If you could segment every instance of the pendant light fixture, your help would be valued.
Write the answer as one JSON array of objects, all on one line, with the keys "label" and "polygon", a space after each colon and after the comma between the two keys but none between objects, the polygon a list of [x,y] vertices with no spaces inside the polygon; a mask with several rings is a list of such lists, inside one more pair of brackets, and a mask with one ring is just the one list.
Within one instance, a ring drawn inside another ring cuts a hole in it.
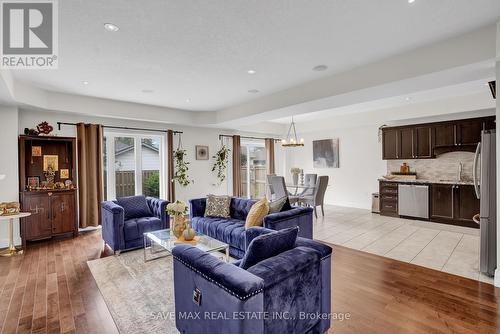
[{"label": "pendant light fixture", "polygon": [[286,139],[282,139],[281,143],[283,147],[300,147],[304,146],[304,140],[302,137],[299,142],[299,140],[297,136],[295,124],[293,117],[287,134]]}]

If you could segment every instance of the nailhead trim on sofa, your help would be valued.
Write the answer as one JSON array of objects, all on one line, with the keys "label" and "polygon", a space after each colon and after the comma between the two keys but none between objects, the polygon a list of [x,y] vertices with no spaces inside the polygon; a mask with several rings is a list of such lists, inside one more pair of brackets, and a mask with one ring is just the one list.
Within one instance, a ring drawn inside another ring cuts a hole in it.
[{"label": "nailhead trim on sofa", "polygon": [[174,257],[174,258],[193,271],[199,274],[207,280],[215,284],[223,289],[227,292],[233,295],[239,299],[241,300],[245,300],[249,298],[262,292],[263,290],[264,289],[260,289],[253,292],[247,295],[243,296],[241,296],[234,292],[230,290],[222,284],[216,281],[210,277],[206,275],[179,258],[175,256]]}]

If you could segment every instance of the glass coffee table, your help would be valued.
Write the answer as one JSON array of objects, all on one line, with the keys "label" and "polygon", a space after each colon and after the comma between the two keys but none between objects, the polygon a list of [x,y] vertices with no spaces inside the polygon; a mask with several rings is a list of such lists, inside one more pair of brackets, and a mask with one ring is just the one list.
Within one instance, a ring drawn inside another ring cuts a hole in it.
[{"label": "glass coffee table", "polygon": [[[229,245],[218,240],[197,232],[195,239],[192,241],[181,241],[171,233],[171,229],[153,231],[144,233],[144,262],[171,255],[174,247],[181,244],[191,245],[203,251],[208,252],[225,251],[225,261],[229,263]],[[151,256],[151,255],[164,252],[168,253],[160,256]],[[150,253],[150,257],[147,256],[148,249]]]}]

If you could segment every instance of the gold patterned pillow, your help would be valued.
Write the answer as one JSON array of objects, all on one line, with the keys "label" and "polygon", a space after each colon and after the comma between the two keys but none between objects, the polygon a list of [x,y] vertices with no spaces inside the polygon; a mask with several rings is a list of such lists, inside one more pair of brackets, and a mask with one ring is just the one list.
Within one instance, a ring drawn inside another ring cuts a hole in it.
[{"label": "gold patterned pillow", "polygon": [[208,195],[207,197],[206,204],[205,217],[213,217],[230,218],[230,208],[231,196],[222,196]]},{"label": "gold patterned pillow", "polygon": [[245,229],[256,226],[262,226],[262,222],[264,217],[269,213],[269,204],[268,200],[265,197],[253,204],[247,216],[245,224]]}]

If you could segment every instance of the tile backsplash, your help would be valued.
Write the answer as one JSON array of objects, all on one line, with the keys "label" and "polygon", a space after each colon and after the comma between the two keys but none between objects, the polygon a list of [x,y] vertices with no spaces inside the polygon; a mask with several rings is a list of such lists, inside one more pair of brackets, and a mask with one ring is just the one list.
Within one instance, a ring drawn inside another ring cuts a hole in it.
[{"label": "tile backsplash", "polygon": [[454,180],[457,176],[459,163],[462,162],[463,166],[462,176],[463,180],[471,180],[473,167],[474,153],[470,152],[451,152],[440,155],[434,159],[404,160],[388,160],[387,164],[388,174],[399,171],[401,165],[405,162],[410,166],[410,170],[417,173],[417,179],[434,180]]}]

